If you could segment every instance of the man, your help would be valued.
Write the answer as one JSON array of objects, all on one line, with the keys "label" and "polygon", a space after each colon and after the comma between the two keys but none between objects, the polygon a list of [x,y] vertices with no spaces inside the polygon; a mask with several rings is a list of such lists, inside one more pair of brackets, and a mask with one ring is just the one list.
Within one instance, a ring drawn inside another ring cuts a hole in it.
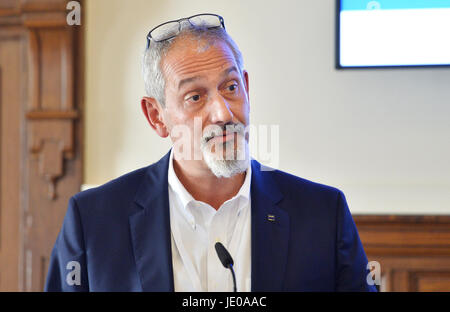
[{"label": "man", "polygon": [[163,138],[170,137],[174,144],[172,149],[157,163],[122,176],[100,187],[83,192],[71,197],[66,217],[52,253],[46,287],[47,291],[233,291],[231,272],[222,266],[214,248],[216,242],[221,242],[233,257],[238,291],[362,291],[375,290],[367,282],[367,260],[343,193],[334,188],[314,183],[277,170],[269,170],[250,158],[248,146],[249,106],[249,75],[243,68],[241,53],[226,31],[223,18],[213,14],[202,14],[165,23],[150,31],[143,65],[147,96],[141,100],[142,109],[151,127]]}]

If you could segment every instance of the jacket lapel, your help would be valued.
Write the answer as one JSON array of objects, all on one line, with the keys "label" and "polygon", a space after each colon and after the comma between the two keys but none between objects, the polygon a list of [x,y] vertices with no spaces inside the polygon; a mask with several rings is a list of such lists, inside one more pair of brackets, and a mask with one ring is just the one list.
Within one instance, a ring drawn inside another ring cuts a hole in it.
[{"label": "jacket lapel", "polygon": [[143,290],[147,292],[162,291],[173,291],[174,287],[172,261],[170,221],[168,191],[168,183],[167,174],[170,151],[157,163],[149,167],[136,195],[135,202],[142,208],[138,212],[130,216],[129,219],[133,248],[137,269]]},{"label": "jacket lapel", "polygon": [[281,201],[283,197],[278,188],[271,177],[272,173],[268,171],[261,171],[261,165],[256,161],[252,159],[251,201],[251,219],[252,235],[251,282],[251,291],[282,291],[285,273],[289,240],[289,217],[288,213],[277,206],[277,203]]}]

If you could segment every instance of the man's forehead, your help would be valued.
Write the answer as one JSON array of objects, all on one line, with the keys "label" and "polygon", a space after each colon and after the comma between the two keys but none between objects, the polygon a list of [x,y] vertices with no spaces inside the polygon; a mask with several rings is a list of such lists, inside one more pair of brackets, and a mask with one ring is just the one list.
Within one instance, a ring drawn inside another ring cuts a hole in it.
[{"label": "man's forehead", "polygon": [[181,81],[190,78],[201,75],[202,71],[204,73],[212,70],[221,74],[225,71],[230,72],[234,69],[236,69],[236,63],[235,58],[231,50],[225,42],[218,41],[210,45],[205,49],[199,49],[202,43],[189,41],[187,42],[176,42],[163,59],[162,62],[162,69],[166,78],[179,85]]},{"label": "man's forehead", "polygon": [[[179,91],[184,85],[201,79],[205,77],[200,74],[201,73],[196,73],[196,75],[191,75],[190,77],[184,78],[178,78],[176,82],[176,85]],[[231,65],[231,66],[218,73],[219,78],[220,77],[225,77],[231,73],[234,72],[238,73],[237,67],[235,65]]]}]

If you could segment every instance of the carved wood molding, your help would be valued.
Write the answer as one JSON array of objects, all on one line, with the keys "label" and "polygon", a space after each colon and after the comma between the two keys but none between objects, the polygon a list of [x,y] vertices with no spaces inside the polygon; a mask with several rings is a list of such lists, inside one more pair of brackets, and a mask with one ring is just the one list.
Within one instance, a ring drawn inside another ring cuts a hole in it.
[{"label": "carved wood molding", "polygon": [[54,200],[57,196],[57,182],[64,174],[64,166],[65,160],[71,160],[74,154],[74,124],[79,115],[77,108],[73,106],[74,96],[74,49],[73,45],[74,27],[67,26],[66,21],[65,1],[55,0],[48,0],[48,5],[42,5],[42,1],[39,2],[29,0],[21,2],[21,16],[23,24],[28,30],[29,88],[29,103],[26,118],[29,122],[28,133],[29,150],[33,158],[38,162],[39,174],[48,186],[48,198]]},{"label": "carved wood molding", "polygon": [[17,24],[25,25],[31,27],[43,27],[62,26],[66,24],[66,5],[69,0],[2,0],[0,3],[0,25]]},{"label": "carved wood molding", "polygon": [[443,215],[417,216],[392,215],[388,216],[382,215],[356,215],[354,218],[362,242],[363,242],[366,253],[374,255],[412,255],[416,256],[425,255],[450,255],[450,216]]},{"label": "carved wood molding", "polygon": [[426,224],[430,225],[441,224],[450,224],[450,215],[360,215],[356,214],[353,215],[354,221],[363,226],[384,224],[382,225],[392,224],[390,225],[397,224],[409,225],[414,224]]},{"label": "carved wood molding", "polygon": [[69,119],[73,120],[78,119],[79,115],[77,111],[71,110],[73,111],[31,111],[26,114],[26,118],[30,120],[40,120],[59,119]]},{"label": "carved wood molding", "polygon": [[30,120],[28,137],[30,142],[29,149],[34,159],[38,161],[39,175],[45,180],[48,185],[48,199],[53,200],[57,198],[56,186],[57,180],[64,175],[64,160],[71,160],[74,155],[74,138],[72,120],[63,120],[57,119],[50,122],[43,123],[38,120]]}]

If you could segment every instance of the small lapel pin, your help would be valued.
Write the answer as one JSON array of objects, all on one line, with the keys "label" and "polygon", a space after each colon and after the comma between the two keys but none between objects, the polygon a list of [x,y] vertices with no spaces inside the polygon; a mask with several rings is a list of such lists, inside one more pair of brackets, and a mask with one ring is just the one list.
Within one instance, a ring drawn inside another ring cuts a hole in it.
[{"label": "small lapel pin", "polygon": [[275,220],[275,216],[270,214],[267,216],[268,221],[274,222]]}]

